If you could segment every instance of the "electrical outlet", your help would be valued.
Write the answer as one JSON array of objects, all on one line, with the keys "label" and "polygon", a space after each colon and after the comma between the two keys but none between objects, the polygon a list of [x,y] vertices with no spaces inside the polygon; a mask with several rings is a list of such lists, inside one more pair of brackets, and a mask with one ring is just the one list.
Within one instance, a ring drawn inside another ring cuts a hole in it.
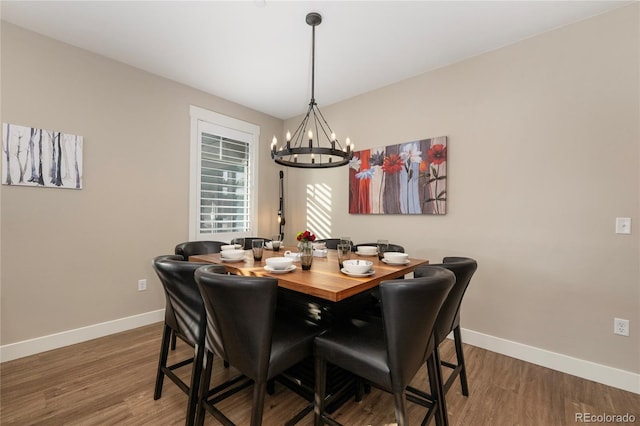
[{"label": "electrical outlet", "polygon": [[629,320],[617,318],[614,318],[614,334],[625,336],[629,336]]},{"label": "electrical outlet", "polygon": [[616,217],[616,233],[619,234],[631,234],[631,218]]},{"label": "electrical outlet", "polygon": [[138,291],[145,291],[147,288],[147,280],[145,279],[141,279],[139,280],[138,281]]}]

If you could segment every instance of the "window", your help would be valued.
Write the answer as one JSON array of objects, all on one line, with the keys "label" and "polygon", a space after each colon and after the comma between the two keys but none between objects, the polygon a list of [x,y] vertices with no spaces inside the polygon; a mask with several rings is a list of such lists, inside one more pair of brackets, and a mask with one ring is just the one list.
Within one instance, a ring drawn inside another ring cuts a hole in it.
[{"label": "window", "polygon": [[260,128],[256,125],[192,106],[191,111],[191,165],[190,194],[190,240],[214,240],[229,241],[234,238],[254,235],[256,220],[256,202],[257,148]]}]

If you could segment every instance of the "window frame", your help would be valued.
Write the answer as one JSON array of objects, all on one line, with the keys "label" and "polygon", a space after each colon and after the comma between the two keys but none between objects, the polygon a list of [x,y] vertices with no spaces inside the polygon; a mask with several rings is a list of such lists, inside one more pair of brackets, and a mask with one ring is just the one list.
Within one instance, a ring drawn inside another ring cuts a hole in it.
[{"label": "window frame", "polygon": [[[258,147],[260,132],[260,127],[254,124],[195,106],[190,105],[191,127],[190,158],[189,207],[189,240],[207,240],[230,241],[235,238],[247,237],[256,235],[258,215],[257,213],[258,175],[259,168]],[[211,133],[223,137],[249,143],[249,157],[248,178],[245,183],[248,187],[249,207],[249,220],[247,232],[200,233],[201,153],[202,132]]]}]

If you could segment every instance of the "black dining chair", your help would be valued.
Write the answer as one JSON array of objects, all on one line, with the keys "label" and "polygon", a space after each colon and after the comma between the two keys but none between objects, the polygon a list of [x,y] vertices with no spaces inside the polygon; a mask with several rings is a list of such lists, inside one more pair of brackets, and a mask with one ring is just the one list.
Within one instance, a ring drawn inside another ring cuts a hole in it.
[{"label": "black dining chair", "polygon": [[230,244],[236,244],[243,240],[244,240],[244,243],[243,250],[251,250],[252,248],[252,241],[256,240],[257,239],[261,239],[265,242],[273,241],[269,238],[257,237],[247,237],[243,238],[233,239]]},{"label": "black dining chair", "polygon": [[175,254],[183,257],[183,260],[187,261],[189,260],[189,256],[202,254],[219,253],[221,250],[221,246],[229,244],[228,243],[219,241],[187,241],[179,244],[175,246]]},{"label": "black dining chair", "polygon": [[[165,376],[172,380],[178,387],[188,395],[186,418],[186,425],[194,425],[198,396],[198,392],[205,347],[206,314],[204,305],[194,278],[194,273],[198,268],[203,267],[203,263],[187,262],[183,261],[181,256],[174,255],[156,257],[152,260],[152,265],[158,276],[165,292],[166,301],[164,325],[154,393],[154,401],[161,397]],[[193,357],[167,366],[171,333],[190,345],[194,348]],[[189,385],[186,383],[173,371],[190,364],[192,365]],[[215,265],[209,268],[210,273],[225,273],[225,268],[220,265]]]},{"label": "black dining chair", "polygon": [[[453,370],[443,383],[443,396],[447,393],[457,377],[460,378],[461,389],[464,396],[468,396],[469,394],[460,327],[460,310],[463,297],[472,277],[477,269],[477,263],[474,259],[465,257],[444,257],[442,264],[435,264],[420,266],[415,269],[414,276],[419,277],[430,274],[432,269],[439,268],[446,268],[455,274],[456,282],[444,303],[437,317],[434,330],[436,359],[440,359],[438,347],[452,331],[453,332],[456,357],[456,364],[440,360],[440,364]],[[409,389],[415,393],[422,394],[415,389]]]},{"label": "black dining chair", "polygon": [[[392,252],[397,252],[404,253],[405,251],[404,247],[400,245],[396,244],[391,244],[391,242],[388,246],[387,251]],[[377,247],[377,242],[375,243],[361,243],[353,246],[353,251],[356,252],[359,246],[370,246]]]},{"label": "black dining chair", "polygon": [[406,280],[392,280],[381,282],[380,289],[382,308],[382,321],[365,322],[355,319],[335,327],[315,338],[314,348],[316,379],[314,405],[314,425],[318,426],[327,423],[331,425],[339,424],[325,413],[326,372],[328,362],[353,373],[373,385],[393,394],[396,421],[399,426],[407,425],[405,398],[428,408],[422,424],[427,424],[435,414],[437,425],[446,424],[446,413],[440,406],[440,376],[433,355],[426,358],[431,399],[420,398],[409,394],[404,390],[425,361],[425,355],[433,352],[433,330],[438,313],[455,280],[454,273],[443,268],[432,268],[429,276]]},{"label": "black dining chair", "polygon": [[340,238],[330,238],[326,239],[317,239],[313,242],[318,243],[325,243],[327,249],[333,249],[333,250],[337,249],[337,247],[341,240]]},{"label": "black dining chair", "polygon": [[[220,252],[222,246],[228,244],[221,241],[208,241],[204,240],[202,241],[188,241],[176,245],[174,249],[175,255],[181,256],[184,261],[188,261],[190,256],[194,255],[216,253]],[[171,349],[175,350],[177,341],[174,333],[172,333],[171,342]]]},{"label": "black dining chair", "polygon": [[214,356],[222,357],[244,375],[254,381],[251,425],[256,426],[262,423],[263,411],[267,382],[299,362],[312,355],[313,339],[324,329],[303,320],[295,320],[276,316],[276,306],[278,290],[278,279],[263,277],[251,277],[236,275],[220,275],[209,271],[209,266],[196,271],[195,278],[204,302],[207,318],[205,368],[201,378],[200,399],[196,423],[202,426],[206,410],[224,424],[234,424],[214,405],[218,402],[233,393],[234,389],[220,395],[218,391],[220,386],[210,389],[210,381]]}]

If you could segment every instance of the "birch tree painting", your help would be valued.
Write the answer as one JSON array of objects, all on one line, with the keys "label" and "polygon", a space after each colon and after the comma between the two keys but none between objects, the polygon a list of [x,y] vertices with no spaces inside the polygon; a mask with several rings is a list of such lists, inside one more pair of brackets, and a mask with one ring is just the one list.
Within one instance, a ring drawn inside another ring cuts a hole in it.
[{"label": "birch tree painting", "polygon": [[66,133],[16,125],[3,122],[2,133],[3,142],[2,147],[2,185],[36,186],[58,188],[82,189],[82,176],[83,170],[82,159],[83,137]]}]

